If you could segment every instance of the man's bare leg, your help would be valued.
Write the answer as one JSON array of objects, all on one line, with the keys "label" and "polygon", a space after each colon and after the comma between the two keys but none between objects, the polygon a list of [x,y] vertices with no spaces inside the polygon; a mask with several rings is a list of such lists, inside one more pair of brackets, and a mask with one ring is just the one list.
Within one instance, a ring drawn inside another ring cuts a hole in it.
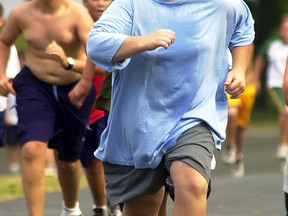
[{"label": "man's bare leg", "polygon": [[20,171],[20,158],[19,160],[20,154],[20,149],[18,145],[14,146],[8,146],[7,151],[8,149],[9,161],[10,164],[9,165],[10,172],[17,173]]},{"label": "man's bare leg", "polygon": [[56,163],[54,154],[54,150],[52,149],[47,149],[46,154],[46,158],[45,175],[48,176],[52,176],[57,174],[56,167]]},{"label": "man's bare leg", "polygon": [[68,162],[60,160],[56,157],[58,176],[59,181],[62,191],[65,206],[68,208],[73,208],[75,207],[78,200],[80,184],[80,180],[82,172],[82,167],[80,161],[81,160],[78,160],[74,162]]},{"label": "man's bare leg", "polygon": [[183,162],[179,161],[174,161],[171,165],[170,170],[170,174],[174,185],[175,191],[175,199],[174,203],[173,216],[206,216],[207,197],[208,184],[205,178],[196,170],[189,165]]},{"label": "man's bare leg", "polygon": [[279,119],[280,123],[279,122],[280,126],[280,144],[284,144],[284,145],[288,146],[288,134],[287,136],[288,132],[288,108],[287,106],[280,116],[280,121]]},{"label": "man's bare leg", "polygon": [[159,216],[167,216],[167,206],[168,192],[165,191],[162,202],[158,215]]},{"label": "man's bare leg", "polygon": [[238,127],[237,130],[237,139],[236,137],[237,141],[236,144],[237,148],[236,157],[238,159],[242,157],[243,157],[244,151],[244,143],[246,136],[246,128],[240,127]]},{"label": "man's bare leg", "polygon": [[222,159],[224,163],[229,164],[234,164],[236,161],[236,143],[237,125],[237,121],[239,108],[236,106],[230,106],[228,109],[228,122],[226,132],[227,135],[225,143],[226,143],[226,148],[223,153],[223,157]]},{"label": "man's bare leg", "polygon": [[163,200],[164,192],[165,189],[164,186],[155,194],[151,195],[146,195],[139,197],[133,199],[125,203],[123,211],[123,216],[136,216],[134,215],[141,216],[148,216],[146,215],[153,216],[158,216],[158,213]]},{"label": "man's bare leg", "polygon": [[85,167],[86,176],[90,187],[94,202],[97,207],[101,206],[105,206],[107,205],[107,201],[105,189],[105,180],[102,162],[96,158],[92,160],[91,164],[87,167]]},{"label": "man's bare leg", "polygon": [[42,142],[38,141],[31,141],[23,145],[22,151],[23,165],[22,178],[23,186],[28,212],[30,216],[44,216],[45,189],[45,177],[44,173],[45,161],[46,157],[47,143]]}]

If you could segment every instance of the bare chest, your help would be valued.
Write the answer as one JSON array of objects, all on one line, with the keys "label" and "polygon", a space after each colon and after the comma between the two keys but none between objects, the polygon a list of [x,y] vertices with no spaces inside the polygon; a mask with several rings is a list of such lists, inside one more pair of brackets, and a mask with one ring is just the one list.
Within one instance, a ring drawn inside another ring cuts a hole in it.
[{"label": "bare chest", "polygon": [[36,49],[40,49],[41,50],[46,48],[48,44],[49,44],[54,40],[63,46],[69,46],[73,44],[77,41],[76,26],[73,22],[68,19],[67,16],[57,17],[52,17],[48,16],[48,17],[42,16],[44,17],[39,17],[35,16],[30,18],[30,23],[24,23],[23,34],[25,39],[29,45]]}]

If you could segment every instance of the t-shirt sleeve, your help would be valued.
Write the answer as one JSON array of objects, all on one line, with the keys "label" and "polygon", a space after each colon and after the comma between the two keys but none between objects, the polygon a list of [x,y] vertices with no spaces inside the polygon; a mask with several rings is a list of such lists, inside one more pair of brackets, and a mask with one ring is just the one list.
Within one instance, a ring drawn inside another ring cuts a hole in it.
[{"label": "t-shirt sleeve", "polygon": [[116,62],[112,62],[113,57],[120,47],[126,38],[131,35],[133,21],[132,20],[133,15],[132,4],[129,0],[122,1],[113,1],[112,3],[103,14],[99,20],[95,22],[93,27],[89,35],[87,45],[87,53],[90,59],[97,65],[103,68],[108,71],[118,70],[126,67],[130,61],[129,58],[122,61]]},{"label": "t-shirt sleeve", "polygon": [[254,26],[254,20],[250,11],[247,5],[241,0],[233,9],[235,10],[231,13],[233,13],[235,18],[234,21],[234,30],[232,34],[229,46],[230,50],[231,49],[236,46],[243,46],[248,45],[252,43],[255,37]]}]

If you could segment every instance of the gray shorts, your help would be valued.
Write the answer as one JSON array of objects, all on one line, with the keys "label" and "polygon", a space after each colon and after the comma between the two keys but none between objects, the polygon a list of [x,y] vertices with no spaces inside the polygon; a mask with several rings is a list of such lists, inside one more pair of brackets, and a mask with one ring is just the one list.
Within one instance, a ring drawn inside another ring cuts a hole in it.
[{"label": "gray shorts", "polygon": [[206,124],[202,123],[187,130],[179,137],[175,145],[165,154],[161,163],[154,169],[135,169],[135,167],[112,164],[103,161],[106,184],[106,189],[108,200],[112,204],[122,203],[139,196],[147,194],[154,194],[165,184],[166,178],[169,174],[169,168],[172,161],[178,160],[185,162],[195,169],[209,182],[211,171],[211,161],[213,157],[213,153],[215,149],[212,135]]}]

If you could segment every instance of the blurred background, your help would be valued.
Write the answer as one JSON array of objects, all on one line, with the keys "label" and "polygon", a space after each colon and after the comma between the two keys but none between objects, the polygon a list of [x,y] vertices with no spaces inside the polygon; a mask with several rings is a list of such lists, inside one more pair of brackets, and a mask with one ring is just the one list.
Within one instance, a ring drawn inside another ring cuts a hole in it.
[{"label": "blurred background", "polygon": [[[251,11],[255,20],[255,30],[256,34],[255,43],[255,52],[256,54],[261,45],[267,40],[274,36],[276,37],[278,33],[278,30],[281,17],[283,14],[288,13],[288,0],[245,0]],[[257,112],[254,111],[252,117],[252,124],[255,118],[260,120],[263,116],[273,119],[277,115],[276,113],[275,106],[271,105],[270,97],[267,97],[267,93],[264,89],[257,97],[256,102],[254,108]],[[11,9],[19,4],[23,3],[26,0],[1,0],[5,10],[6,19]],[[25,52],[25,44],[21,37],[17,41],[16,46],[20,54]],[[263,86],[265,86],[265,74],[262,78]],[[270,115],[267,117],[267,110],[269,110]],[[83,1],[81,0],[74,0],[80,3]]]},{"label": "blurred background", "polygon": [[[274,156],[276,148],[278,136],[277,119],[278,114],[276,108],[267,92],[266,88],[263,89],[256,99],[251,118],[251,130],[248,131],[247,138],[247,143],[254,144],[245,146],[247,168],[248,175],[241,179],[233,179],[226,174],[230,172],[230,167],[224,165],[219,162],[214,173],[213,186],[214,192],[209,200],[209,205],[208,212],[210,216],[239,216],[263,215],[268,216],[279,216],[284,215],[284,206],[282,186],[282,173],[279,172],[278,163]],[[283,14],[288,14],[288,0],[245,0],[253,15],[255,22],[255,55],[266,41],[278,36],[279,24]],[[0,216],[7,212],[14,210],[13,216],[16,216],[18,211],[19,215],[23,215],[24,203],[23,199],[14,200],[15,202],[8,201],[22,196],[22,192],[20,175],[8,176],[9,172],[8,167],[8,159],[6,151],[0,148],[0,164],[5,165],[0,167]],[[0,0],[4,7],[5,12],[4,15],[6,19],[12,8],[24,2],[26,0]],[[26,45],[21,35],[15,43],[21,60],[24,56]],[[60,191],[56,177],[50,177],[47,181],[47,191]],[[55,198],[54,194],[50,194],[47,209],[58,212],[58,208],[54,208],[59,204],[58,196]],[[262,86],[266,86],[266,69],[261,77]],[[86,189],[81,195],[86,197],[90,198],[89,191]],[[84,177],[82,177],[82,187],[88,188]],[[90,202],[85,202],[89,211],[90,209]],[[220,157],[220,152],[216,152],[216,157]],[[81,4],[83,0],[74,0]],[[169,205],[169,211],[171,211],[171,205]],[[55,215],[54,211],[51,215]],[[8,213],[4,215],[12,215]]]}]

